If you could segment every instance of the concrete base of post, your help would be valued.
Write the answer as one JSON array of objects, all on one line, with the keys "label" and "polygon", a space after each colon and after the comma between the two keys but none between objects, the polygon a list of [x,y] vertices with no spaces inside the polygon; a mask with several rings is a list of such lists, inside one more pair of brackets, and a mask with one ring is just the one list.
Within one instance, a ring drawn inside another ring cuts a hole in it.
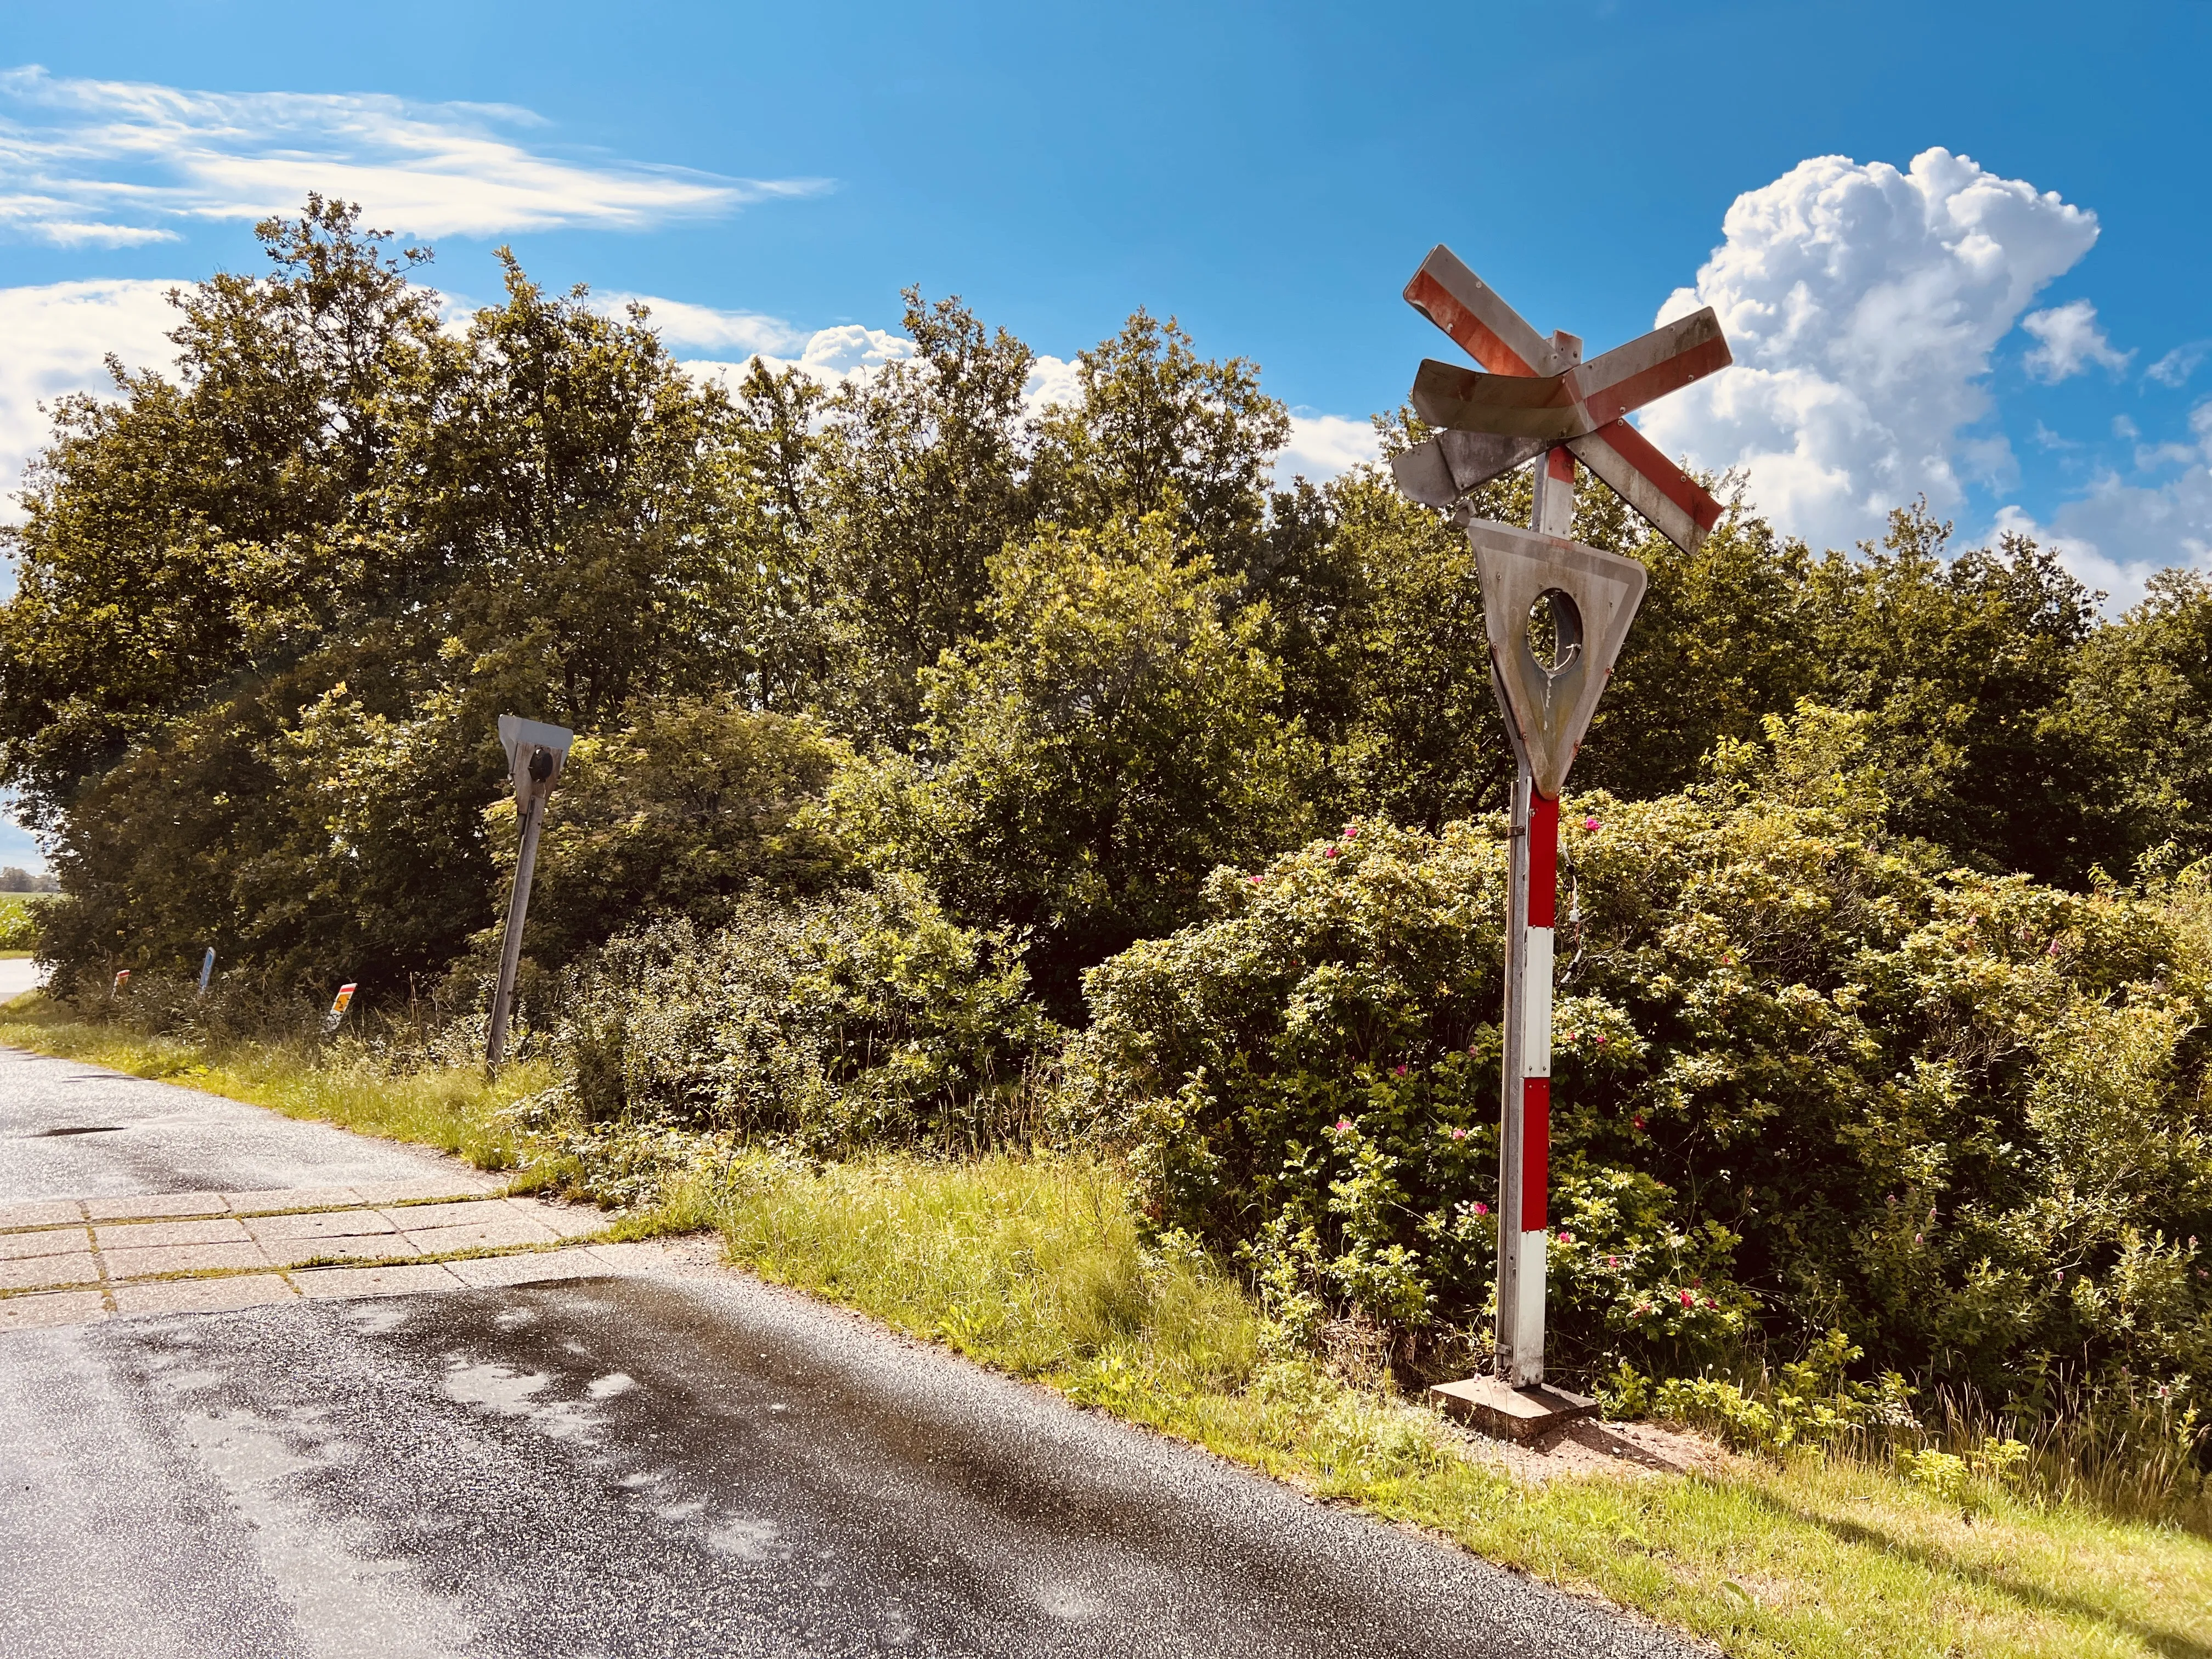
[{"label": "concrete base of post", "polygon": [[1594,1418],[1599,1410],[1596,1401],[1544,1386],[1517,1389],[1496,1377],[1479,1376],[1434,1386],[1428,1392],[1432,1403],[1486,1436],[1521,1443],[1529,1442],[1575,1420]]}]

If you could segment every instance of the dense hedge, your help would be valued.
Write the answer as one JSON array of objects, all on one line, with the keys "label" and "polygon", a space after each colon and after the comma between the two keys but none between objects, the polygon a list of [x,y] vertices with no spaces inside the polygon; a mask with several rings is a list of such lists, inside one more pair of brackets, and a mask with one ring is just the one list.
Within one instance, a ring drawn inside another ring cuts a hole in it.
[{"label": "dense hedge", "polygon": [[[1889,836],[1869,775],[1854,770],[1855,722],[1809,709],[1765,751],[1735,747],[1695,790],[1638,804],[1590,794],[1566,804],[1553,1096],[1554,1355],[1586,1376],[1620,1361],[1676,1373],[1764,1335],[1796,1352],[1835,1327],[1887,1364],[2022,1401],[2071,1380],[2127,1376],[2194,1400],[2212,1377],[2212,1289],[2198,1236],[2212,1231],[2212,1126],[2204,1103],[2212,896],[2193,874],[2151,890],[2079,894],[1944,867],[1927,847]],[[1294,1328],[1354,1310],[1411,1336],[1486,1322],[1492,1263],[1504,826],[1495,818],[1430,834],[1370,823],[1211,886],[1215,919],[1131,949],[1088,976],[1094,1017],[1072,1069],[1092,1109],[1133,1142],[1141,1202],[1157,1231],[1242,1255]]]}]

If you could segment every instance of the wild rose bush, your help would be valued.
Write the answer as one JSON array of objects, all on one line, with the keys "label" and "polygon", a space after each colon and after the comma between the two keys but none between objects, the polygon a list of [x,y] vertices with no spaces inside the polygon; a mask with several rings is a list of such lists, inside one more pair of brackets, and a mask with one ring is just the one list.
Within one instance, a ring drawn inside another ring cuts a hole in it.
[{"label": "wild rose bush", "polygon": [[[2212,1287],[2199,1237],[2212,1231],[2212,1120],[2204,1102],[2212,890],[2197,872],[2150,887],[2078,894],[1960,869],[1885,829],[1885,804],[1852,720],[1808,707],[1758,745],[1724,746],[1695,789],[1644,803],[1583,795],[1564,811],[1553,1094],[1552,1353],[1585,1378],[1620,1364],[1677,1375],[1765,1341],[1801,1353],[1836,1329],[1881,1364],[2042,1410],[2057,1390],[2106,1382],[2151,1389],[2179,1414],[2212,1402]],[[1218,871],[1208,889],[1213,919],[1127,951],[1087,976],[1094,1024],[1071,1052],[1071,1079],[1088,1112],[1133,1146],[1139,1204],[1157,1236],[1237,1255],[1291,1330],[1354,1311],[1412,1338],[1486,1325],[1492,1296],[1505,825],[1496,817],[1430,834],[1364,823],[1252,872]]]}]

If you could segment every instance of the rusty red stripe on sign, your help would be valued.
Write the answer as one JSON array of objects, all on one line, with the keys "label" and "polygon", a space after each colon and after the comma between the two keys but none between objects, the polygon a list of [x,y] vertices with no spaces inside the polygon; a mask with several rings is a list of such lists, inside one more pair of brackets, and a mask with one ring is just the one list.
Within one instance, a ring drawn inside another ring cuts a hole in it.
[{"label": "rusty red stripe on sign", "polygon": [[1559,801],[1532,790],[1528,835],[1528,925],[1548,928],[1555,926]]},{"label": "rusty red stripe on sign", "polygon": [[1612,445],[1624,459],[1675,505],[1689,514],[1700,529],[1711,531],[1717,523],[1723,511],[1721,504],[1626,421],[1613,421],[1594,434]]},{"label": "rusty red stripe on sign", "polygon": [[1522,1177],[1521,1231],[1540,1231],[1547,1226],[1547,1204],[1549,1126],[1549,1078],[1533,1077],[1523,1079]]},{"label": "rusty red stripe on sign", "polygon": [[1724,339],[1715,337],[1590,393],[1583,401],[1594,425],[1602,426],[1656,398],[1728,367],[1733,360]]},{"label": "rusty red stripe on sign", "polygon": [[1536,368],[1520,356],[1481,319],[1455,299],[1426,270],[1418,272],[1404,290],[1404,297],[1470,354],[1486,370],[1492,373],[1527,376],[1537,374]]}]

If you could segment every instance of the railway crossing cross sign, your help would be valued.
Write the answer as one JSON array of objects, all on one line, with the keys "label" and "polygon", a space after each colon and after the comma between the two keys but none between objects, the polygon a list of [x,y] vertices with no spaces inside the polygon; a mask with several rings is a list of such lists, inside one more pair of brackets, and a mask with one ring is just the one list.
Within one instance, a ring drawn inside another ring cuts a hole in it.
[{"label": "railway crossing cross sign", "polygon": [[[1391,460],[1401,489],[1420,503],[1450,511],[1470,540],[1482,593],[1493,686],[1518,763],[1513,798],[1501,1109],[1496,1380],[1447,1384],[1437,1392],[1491,1430],[1527,1438],[1591,1404],[1543,1388],[1553,955],[1559,793],[1646,587],[1647,572],[1637,561],[1569,540],[1579,462],[1675,544],[1694,552],[1720,519],[1722,505],[1626,422],[1634,409],[1729,365],[1732,358],[1714,312],[1706,307],[1585,362],[1577,336],[1541,336],[1443,246],[1437,246],[1404,290],[1406,299],[1472,356],[1479,368],[1425,360],[1411,392],[1414,410],[1436,434]],[[1474,517],[1463,499],[1479,485],[1537,460],[1533,520],[1528,529]]]}]

